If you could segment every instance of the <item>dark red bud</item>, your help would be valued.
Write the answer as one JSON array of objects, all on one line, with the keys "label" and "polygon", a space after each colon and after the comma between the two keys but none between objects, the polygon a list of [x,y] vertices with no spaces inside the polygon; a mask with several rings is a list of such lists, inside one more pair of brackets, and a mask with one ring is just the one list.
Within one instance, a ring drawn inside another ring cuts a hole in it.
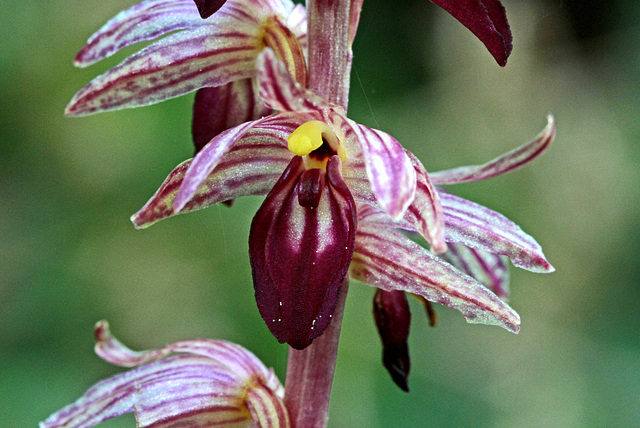
[{"label": "dark red bud", "polygon": [[375,320],[383,345],[383,363],[394,381],[403,391],[408,392],[408,377],[410,369],[410,360],[407,341],[409,333],[411,315],[408,303],[404,291],[385,291],[377,288],[374,298],[373,311]]}]

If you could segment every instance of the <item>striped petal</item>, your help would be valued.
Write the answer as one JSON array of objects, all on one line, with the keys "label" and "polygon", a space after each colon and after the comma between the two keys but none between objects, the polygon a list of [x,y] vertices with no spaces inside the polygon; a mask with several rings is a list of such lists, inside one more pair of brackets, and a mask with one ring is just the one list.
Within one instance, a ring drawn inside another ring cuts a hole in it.
[{"label": "striped petal", "polygon": [[284,408],[282,402],[283,388],[275,376],[252,354],[244,348],[228,342],[208,340],[194,340],[178,342],[158,350],[134,352],[112,337],[105,322],[100,322],[96,327],[96,352],[106,360],[125,366],[140,366],[97,383],[75,402],[58,411],[40,424],[40,428],[52,428],[56,427],[77,428],[89,427],[124,413],[135,412],[138,427],[168,427],[243,426],[250,426],[252,415],[245,400],[247,393],[257,387],[260,402],[267,401],[261,408],[258,417],[279,422],[269,426],[289,426],[285,410],[274,415],[270,413],[274,407]]},{"label": "striped petal", "polygon": [[256,96],[251,79],[242,79],[220,86],[199,89],[196,93],[193,109],[192,134],[197,154],[211,139],[226,130],[246,122],[256,120],[268,115],[270,111]]},{"label": "striped petal", "polygon": [[505,301],[509,301],[509,280],[508,257],[486,251],[468,247],[462,244],[450,243],[448,246],[448,251],[439,256],[463,272],[474,278],[496,294],[500,298]]},{"label": "striped petal", "polygon": [[416,172],[403,147],[389,134],[361,125],[349,120],[350,125],[359,144],[361,145],[369,180],[377,201],[393,218],[398,219],[402,217],[414,199],[416,191]]},{"label": "striped petal", "polygon": [[303,112],[316,111],[325,109],[336,108],[337,106],[327,102],[310,91],[302,87],[292,76],[287,70],[281,61],[276,58],[276,54],[271,50],[267,49],[257,59],[259,95],[266,105],[275,110],[286,112]]},{"label": "striped petal", "polygon": [[469,247],[483,250],[509,257],[514,265],[534,272],[547,273],[555,270],[545,258],[540,245],[530,236],[521,230],[521,228],[502,215],[487,208],[462,198],[440,191],[440,195],[445,215],[445,238],[448,242],[461,243]]},{"label": "striped petal", "polygon": [[[173,204],[174,212],[180,212],[196,194],[209,175],[216,167],[222,158],[230,149],[233,145],[240,144],[245,141],[254,141],[261,138],[265,144],[282,144],[285,149],[287,148],[286,138],[304,121],[304,117],[300,121],[300,116],[291,114],[281,114],[270,116],[260,120],[248,122],[224,132],[216,137],[201,150],[193,160],[186,174]],[[253,153],[247,152],[247,158],[253,157],[252,162],[265,161],[260,158],[258,152]]]},{"label": "striped petal", "polygon": [[435,4],[443,8],[472,32],[487,48],[499,65],[504,66],[512,50],[512,36],[504,8],[499,0],[430,0]]},{"label": "striped petal", "polygon": [[318,169],[306,169],[302,157],[295,156],[259,209],[252,222],[249,241],[249,249],[256,299],[260,313],[271,332],[281,343],[285,342],[295,349],[304,349],[329,326],[336,304],[341,283],[348,270],[352,255],[356,221],[356,208],[353,199],[340,174],[340,158],[334,155],[328,160],[326,173]]},{"label": "striped petal", "polygon": [[[287,149],[286,138],[291,130],[272,127],[257,127],[250,130],[234,143],[216,165],[212,172],[206,175],[201,183],[197,185],[195,192],[181,208],[180,214],[194,211],[243,196],[267,194],[276,182],[293,156]],[[176,167],[166,179],[155,194],[131,219],[136,227],[145,228],[160,220],[175,215],[177,210],[174,208],[176,196],[184,181],[186,173],[190,168],[192,161],[188,160]]]},{"label": "striped petal", "polygon": [[404,220],[406,221],[425,237],[430,244],[432,252],[436,254],[444,252],[447,248],[444,237],[444,215],[439,195],[422,164],[411,152],[405,151],[411,161],[416,173],[417,180],[415,197],[412,203],[408,208],[404,216]]},{"label": "striped petal", "polygon": [[534,140],[482,165],[467,166],[431,173],[430,176],[434,184],[438,185],[455,184],[474,181],[480,181],[510,172],[523,166],[530,162],[542,154],[549,146],[555,137],[556,129],[555,119],[551,114],[547,118],[548,122],[546,126]]},{"label": "striped petal", "polygon": [[75,59],[74,64],[79,67],[86,67],[100,60],[110,56],[119,50],[134,43],[153,39],[173,31],[199,27],[207,24],[199,16],[192,0],[147,0],[121,12],[108,22],[99,30],[89,38],[87,44],[78,54]]},{"label": "striped petal", "polygon": [[381,227],[378,221],[369,222],[369,216],[386,215],[371,209],[360,213],[353,260],[350,270],[351,277],[370,285],[389,291],[398,290],[412,293],[421,296],[430,301],[440,303],[460,311],[468,322],[497,325],[513,332],[519,332],[520,319],[517,313],[493,293],[476,280],[453,267],[411,240],[396,229]]},{"label": "striped petal", "polygon": [[251,414],[254,423],[257,428],[273,428],[286,427],[290,426],[289,415],[281,396],[275,395],[272,390],[264,385],[260,384],[248,390],[247,395],[246,404]]},{"label": "striped petal", "polygon": [[148,105],[188,93],[202,87],[223,85],[231,81],[251,77],[255,72],[255,59],[260,49],[256,36],[258,29],[239,23],[235,27],[213,30],[206,26],[183,31],[160,40],[128,58],[120,64],[93,80],[73,97],[68,106],[65,113],[70,116],[80,116],[110,110]]}]

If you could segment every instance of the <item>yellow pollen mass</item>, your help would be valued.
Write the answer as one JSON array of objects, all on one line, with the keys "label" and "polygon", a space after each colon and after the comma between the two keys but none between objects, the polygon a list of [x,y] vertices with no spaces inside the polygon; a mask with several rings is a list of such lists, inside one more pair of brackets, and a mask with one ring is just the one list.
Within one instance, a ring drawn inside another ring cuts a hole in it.
[{"label": "yellow pollen mass", "polygon": [[287,139],[288,145],[288,149],[295,154],[301,156],[305,156],[322,146],[323,142],[323,133],[331,135],[333,134],[332,130],[326,123],[319,121],[309,121],[299,126]]}]

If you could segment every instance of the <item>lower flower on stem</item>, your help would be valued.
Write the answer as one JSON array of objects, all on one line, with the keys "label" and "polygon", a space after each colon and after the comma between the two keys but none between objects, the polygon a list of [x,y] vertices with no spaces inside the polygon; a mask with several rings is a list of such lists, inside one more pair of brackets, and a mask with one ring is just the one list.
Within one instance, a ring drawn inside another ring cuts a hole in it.
[{"label": "lower flower on stem", "polygon": [[40,424],[40,428],[87,428],[122,414],[134,412],[138,427],[203,427],[207,426],[236,427],[259,427],[282,428],[290,426],[288,413],[282,399],[284,389],[272,370],[268,369],[252,353],[238,345],[229,342],[203,339],[180,341],[156,350],[137,352],[130,350],[111,335],[106,321],[100,321],[96,325],[94,332],[96,340],[95,351],[102,359],[115,365],[135,368],[99,382],[85,392],[82,397],[53,414]]}]

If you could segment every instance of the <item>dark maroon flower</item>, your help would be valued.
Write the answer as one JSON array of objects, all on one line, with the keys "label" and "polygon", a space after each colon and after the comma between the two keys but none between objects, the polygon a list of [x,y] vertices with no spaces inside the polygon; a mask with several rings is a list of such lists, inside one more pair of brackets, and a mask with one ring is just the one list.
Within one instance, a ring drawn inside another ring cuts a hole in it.
[{"label": "dark maroon flower", "polygon": [[356,226],[356,204],[340,172],[341,164],[339,156],[333,155],[328,158],[326,168],[308,168],[301,156],[295,156],[267,197],[252,221],[249,246],[256,299],[262,316],[270,330],[280,342],[286,342],[295,349],[303,349],[329,325],[336,305],[340,286],[350,264],[354,246]]}]

